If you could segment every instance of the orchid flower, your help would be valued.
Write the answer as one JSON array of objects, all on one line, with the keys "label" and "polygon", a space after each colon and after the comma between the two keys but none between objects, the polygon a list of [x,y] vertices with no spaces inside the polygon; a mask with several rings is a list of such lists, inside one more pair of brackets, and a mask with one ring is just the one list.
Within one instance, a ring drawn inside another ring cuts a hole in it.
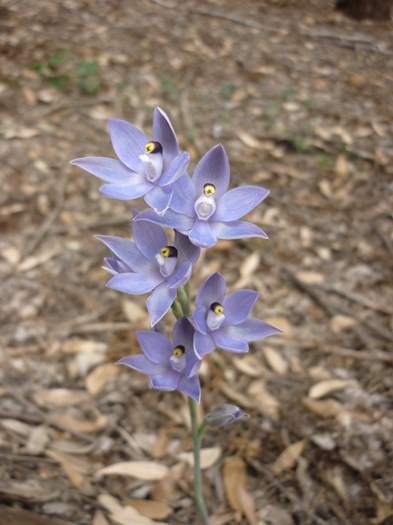
[{"label": "orchid flower", "polygon": [[162,317],[167,313],[176,297],[177,289],[188,281],[191,275],[193,265],[198,259],[200,250],[196,247],[182,234],[175,232],[174,242],[170,243],[161,227],[145,222],[134,222],[133,227],[134,240],[126,239],[119,237],[102,235],[96,237],[101,241],[113,252],[113,256],[106,258],[104,268],[114,275],[107,283],[107,287],[129,294],[143,294],[152,292],[147,300],[147,304],[152,326],[159,322]]},{"label": "orchid flower", "polygon": [[195,300],[196,308],[190,319],[195,329],[194,338],[194,351],[201,358],[218,347],[226,351],[244,353],[249,350],[249,342],[260,340],[281,332],[278,329],[261,320],[249,318],[252,309],[259,295],[256,291],[244,289],[238,290],[225,296],[226,285],[223,276],[218,273],[214,273],[203,284]]},{"label": "orchid flower", "polygon": [[164,215],[159,215],[153,210],[147,210],[139,214],[136,220],[144,220],[175,229],[188,236],[191,242],[197,246],[206,248],[215,245],[218,239],[234,239],[250,237],[258,237],[266,239],[267,235],[261,228],[249,222],[240,219],[254,209],[269,194],[268,190],[262,187],[251,185],[243,185],[228,191],[230,178],[229,161],[223,145],[217,145],[208,151],[198,163],[192,177],[185,176],[175,186],[175,193],[168,210]]},{"label": "orchid flower", "polygon": [[200,361],[195,354],[193,348],[193,327],[185,317],[176,322],[173,331],[173,343],[161,333],[153,331],[139,331],[136,335],[142,350],[143,354],[128,356],[121,359],[117,362],[149,376],[151,387],[158,390],[171,391],[178,390],[198,402],[200,401],[201,390],[198,375]]},{"label": "orchid flower", "polygon": [[146,203],[158,214],[165,213],[169,207],[174,195],[173,184],[186,173],[190,155],[186,152],[180,152],[177,139],[170,120],[163,110],[158,107],[153,112],[152,138],[150,139],[140,130],[124,120],[114,119],[109,119],[109,132],[114,150],[119,160],[105,157],[86,157],[76,159],[70,162],[101,179],[107,184],[101,185],[100,192],[107,197],[123,200],[132,200],[143,196]]}]

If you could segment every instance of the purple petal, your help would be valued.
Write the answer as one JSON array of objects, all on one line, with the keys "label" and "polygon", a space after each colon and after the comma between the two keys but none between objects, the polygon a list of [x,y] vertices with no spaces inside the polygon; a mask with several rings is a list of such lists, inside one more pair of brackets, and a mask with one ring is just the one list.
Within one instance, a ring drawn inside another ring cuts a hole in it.
[{"label": "purple petal", "polygon": [[213,339],[216,345],[224,350],[237,353],[243,353],[248,352],[249,349],[247,341],[238,339],[231,337],[226,329],[219,329],[211,333]]},{"label": "purple petal", "polygon": [[129,169],[122,163],[118,160],[105,157],[85,157],[83,158],[79,158],[71,161],[71,164],[79,167],[105,181],[112,183],[123,183],[131,181],[135,176],[138,181],[142,181],[142,177]]},{"label": "purple petal", "polygon": [[193,183],[191,179],[188,175],[184,175],[179,179],[177,180],[172,187],[174,191],[174,195],[171,204],[171,209],[178,213],[186,215],[190,217],[194,217],[195,215],[194,207],[195,201],[195,188]]},{"label": "purple petal", "polygon": [[170,288],[176,289],[186,283],[189,279],[191,275],[192,271],[192,263],[189,261],[185,261],[179,265],[166,281],[166,285]]},{"label": "purple petal", "polygon": [[169,209],[163,216],[159,215],[152,210],[148,209],[138,214],[134,221],[137,222],[144,221],[142,222],[148,221],[147,222],[182,231],[187,231],[191,229],[194,220],[186,216],[174,212]]},{"label": "purple petal", "polygon": [[183,317],[176,322],[173,329],[173,342],[174,346],[181,345],[188,349],[193,349],[193,337],[194,329],[190,322],[187,318]]},{"label": "purple petal", "polygon": [[151,322],[151,326],[153,326],[159,322],[162,318],[169,310],[176,296],[176,289],[170,289],[163,283],[154,290],[147,300],[146,304],[150,317]]},{"label": "purple petal", "polygon": [[135,183],[131,181],[130,183],[126,184],[105,184],[101,186],[99,190],[101,194],[107,197],[120,200],[130,200],[139,198],[145,195],[153,186],[149,183],[145,181]]},{"label": "purple petal", "polygon": [[255,208],[269,193],[269,190],[257,186],[245,185],[233,189],[223,194],[217,201],[217,206],[216,211],[212,219],[214,221],[223,221],[225,222],[237,220],[245,215]]},{"label": "purple petal", "polygon": [[225,325],[239,324],[247,319],[253,307],[259,296],[259,295],[256,291],[243,289],[234,292],[225,297],[223,302],[225,318]]},{"label": "purple petal", "polygon": [[107,287],[115,290],[130,294],[134,294],[138,295],[148,293],[156,287],[162,282],[162,276],[157,273],[122,273],[113,276],[106,284]]},{"label": "purple petal", "polygon": [[195,300],[195,304],[198,306],[202,306],[206,309],[210,307],[213,302],[223,303],[226,286],[224,278],[220,273],[214,273],[207,279],[201,287]]},{"label": "purple petal", "polygon": [[119,360],[116,364],[121,364],[145,374],[149,375],[162,373],[166,369],[160,364],[156,364],[147,359],[144,355],[139,354],[137,355],[127,356]]},{"label": "purple petal", "polygon": [[190,321],[193,323],[195,330],[203,334],[207,334],[208,330],[208,328],[206,322],[206,309],[204,306],[200,306],[195,309],[195,310]]},{"label": "purple petal", "polygon": [[118,273],[123,273],[130,272],[131,268],[122,261],[116,257],[105,257],[104,259],[104,263],[103,268],[109,272],[113,275],[117,274]]},{"label": "purple petal", "polygon": [[161,214],[165,213],[169,207],[173,196],[173,192],[164,190],[158,186],[154,186],[145,196],[145,201],[156,213]]},{"label": "purple petal", "polygon": [[228,158],[225,150],[223,146],[219,144],[210,149],[201,159],[198,163],[196,167],[192,178],[195,185],[197,196],[201,195],[205,184],[210,183],[216,187],[216,196],[219,197],[228,189],[230,176],[230,171]]},{"label": "purple petal", "polygon": [[163,155],[165,164],[168,164],[173,158],[179,154],[178,142],[172,125],[166,113],[160,108],[156,107],[153,114],[153,119],[152,134],[153,140],[158,142],[162,145],[163,151]]},{"label": "purple petal", "polygon": [[119,237],[106,235],[99,235],[95,237],[102,242],[120,259],[133,271],[136,272],[141,271],[141,269],[152,269],[151,263],[143,255],[139,250],[134,242],[130,240]]},{"label": "purple petal", "polygon": [[270,336],[275,335],[281,333],[281,330],[278,329],[261,320],[255,319],[249,319],[238,325],[229,327],[228,326],[227,330],[231,337],[243,339],[250,342],[260,340]]},{"label": "purple petal", "polygon": [[168,391],[172,391],[177,389],[180,377],[179,374],[171,370],[168,370],[163,373],[152,376],[150,383],[152,388],[160,390]]},{"label": "purple petal", "polygon": [[211,226],[213,231],[217,238],[222,239],[235,239],[251,237],[259,237],[265,239],[269,238],[263,230],[257,226],[247,221],[237,220],[239,221],[228,222],[224,223],[220,222],[211,222]]},{"label": "purple petal", "polygon": [[192,243],[199,247],[205,248],[213,246],[218,241],[208,221],[202,221],[197,219],[191,229],[188,233],[189,238]]},{"label": "purple petal", "polygon": [[152,362],[158,364],[167,364],[172,352],[172,346],[169,340],[163,334],[152,331],[138,331],[136,334],[139,344],[145,356]]},{"label": "purple petal", "polygon": [[139,154],[140,155],[144,153],[144,147],[148,140],[146,136],[138,129],[126,121],[118,119],[110,119],[108,123],[109,131],[111,138],[113,148],[120,160],[127,166],[134,171],[138,171],[140,164]]},{"label": "purple petal", "polygon": [[147,259],[155,261],[155,257],[163,246],[167,245],[167,238],[161,227],[155,224],[151,224],[150,222],[137,220],[140,214],[138,214],[133,221],[133,232],[135,241],[138,248]]},{"label": "purple petal", "polygon": [[214,350],[216,346],[214,341],[210,335],[204,335],[195,331],[193,341],[194,350],[197,356],[201,359],[206,355]]},{"label": "purple petal", "polygon": [[175,240],[174,244],[178,250],[178,258],[181,262],[181,260],[186,260],[190,261],[194,264],[196,263],[199,257],[200,253],[200,248],[196,246],[189,241],[188,237],[182,234],[175,230]]},{"label": "purple petal", "polygon": [[166,186],[174,183],[185,174],[190,160],[190,156],[188,152],[184,152],[175,157],[162,175],[159,180],[159,186]]},{"label": "purple petal", "polygon": [[200,383],[198,376],[194,376],[189,378],[182,378],[178,385],[178,390],[188,396],[192,398],[198,403],[200,403],[201,394],[201,390]]}]

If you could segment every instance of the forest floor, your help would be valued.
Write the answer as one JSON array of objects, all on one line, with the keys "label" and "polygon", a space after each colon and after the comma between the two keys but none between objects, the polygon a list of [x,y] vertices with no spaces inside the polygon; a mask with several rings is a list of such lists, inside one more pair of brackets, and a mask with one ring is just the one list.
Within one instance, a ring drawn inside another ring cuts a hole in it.
[{"label": "forest floor", "polygon": [[[254,345],[250,354],[238,358],[216,350],[202,368],[203,395],[201,414],[223,402],[236,403],[251,417],[223,431],[208,433],[204,445],[204,487],[213,525],[235,524],[268,525],[387,525],[393,523],[393,367],[392,221],[393,165],[393,24],[351,20],[335,12],[329,1],[137,0],[2,1],[0,8],[0,229],[0,363],[0,525],[196,524],[192,497],[192,472],[183,453],[191,450],[187,414],[183,397],[149,390],[144,376],[113,365],[118,358],[137,351],[134,331],[148,326],[143,297],[135,299],[106,289],[101,262],[107,250],[93,238],[95,234],[129,235],[130,205],[100,197],[96,180],[68,164],[71,159],[87,155],[113,155],[105,124],[109,117],[122,117],[149,131],[153,106],[160,105],[170,114],[183,148],[191,151],[193,164],[210,147],[220,141],[230,154],[233,183],[266,185],[272,193],[251,217],[269,233],[270,240],[221,242],[204,256],[192,281],[192,291],[211,271],[222,271],[231,287],[252,287],[262,294],[254,314],[284,329],[282,335]],[[103,467],[131,461],[117,476],[101,472]],[[134,460],[149,463],[141,472]]]}]

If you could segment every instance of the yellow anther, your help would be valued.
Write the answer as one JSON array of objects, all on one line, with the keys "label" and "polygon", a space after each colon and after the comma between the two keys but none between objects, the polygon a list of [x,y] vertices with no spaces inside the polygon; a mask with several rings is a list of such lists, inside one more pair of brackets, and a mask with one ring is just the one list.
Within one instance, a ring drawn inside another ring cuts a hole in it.
[{"label": "yellow anther", "polygon": [[155,153],[162,152],[162,147],[160,143],[156,141],[150,141],[145,145],[144,150],[146,154],[150,154]]},{"label": "yellow anther", "polygon": [[209,197],[210,196],[214,195],[216,193],[216,189],[215,185],[211,184],[212,183],[208,183],[204,185],[204,192],[205,196]]},{"label": "yellow anther", "polygon": [[171,257],[177,257],[177,252],[178,254],[177,248],[173,246],[165,246],[160,249],[160,254],[161,256],[166,258]]},{"label": "yellow anther", "polygon": [[174,348],[173,353],[172,352],[173,357],[178,358],[182,357],[185,353],[185,349],[183,346],[179,345]]},{"label": "yellow anther", "polygon": [[221,304],[217,303],[213,303],[211,306],[212,311],[217,315],[220,315],[224,313],[224,308]]}]

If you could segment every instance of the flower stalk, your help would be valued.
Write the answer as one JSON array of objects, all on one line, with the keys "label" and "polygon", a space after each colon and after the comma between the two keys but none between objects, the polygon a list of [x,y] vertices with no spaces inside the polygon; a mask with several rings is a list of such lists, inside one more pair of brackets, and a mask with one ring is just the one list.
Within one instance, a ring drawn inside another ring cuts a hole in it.
[{"label": "flower stalk", "polygon": [[197,404],[194,399],[188,398],[191,422],[193,447],[194,467],[194,493],[197,510],[201,518],[203,525],[209,525],[209,521],[208,514],[202,491],[202,479],[200,461],[200,453],[203,433],[202,426],[198,426],[197,409]]},{"label": "flower stalk", "polygon": [[[194,467],[193,466],[194,478],[194,497],[196,507],[202,521],[203,525],[209,525],[209,519],[206,505],[204,499],[202,489],[202,477],[200,461],[200,453],[202,442],[203,433],[205,426],[203,422],[200,424],[198,423],[197,408],[197,404],[195,400],[189,397],[188,401],[191,425],[193,449]],[[172,310],[177,319],[181,319],[185,315],[190,315],[190,303],[188,290],[184,287],[180,287],[177,292],[177,297],[172,306]]]}]

